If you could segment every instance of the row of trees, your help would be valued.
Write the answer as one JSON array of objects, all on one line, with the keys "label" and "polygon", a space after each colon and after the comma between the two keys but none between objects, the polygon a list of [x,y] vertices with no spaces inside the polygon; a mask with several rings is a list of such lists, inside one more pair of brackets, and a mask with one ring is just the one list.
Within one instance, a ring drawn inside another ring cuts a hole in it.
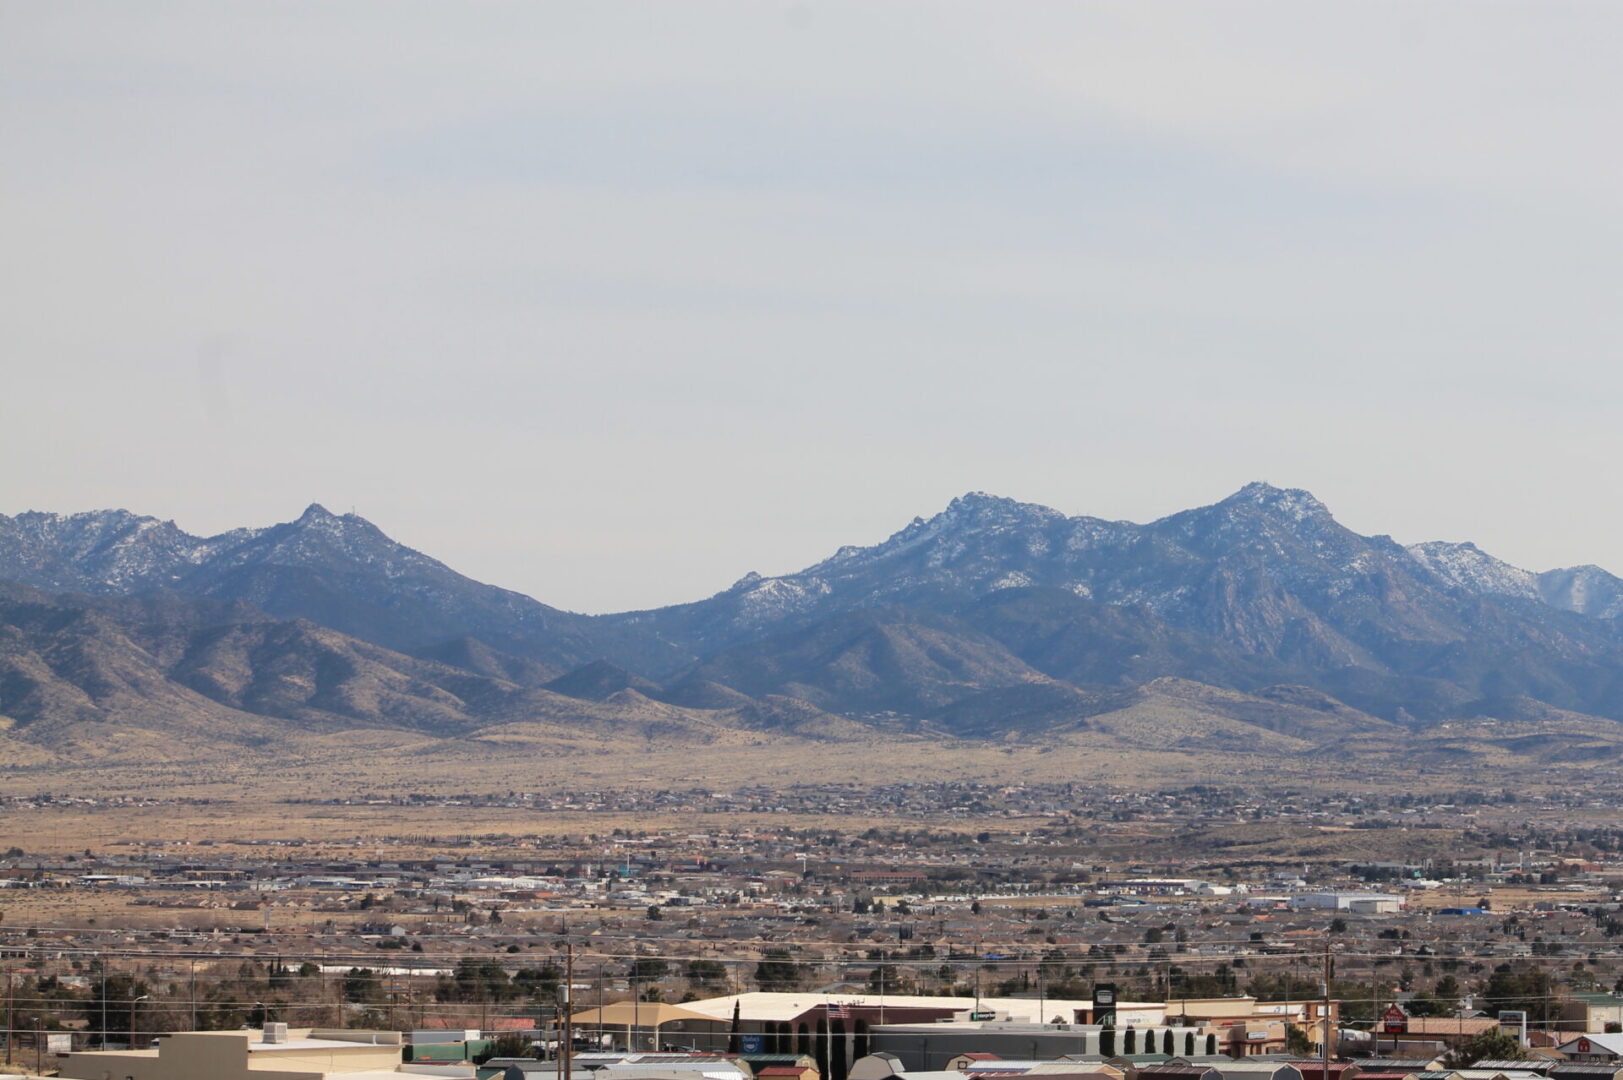
[{"label": "row of trees", "polygon": [[[503,1006],[508,1011],[542,1011],[556,1006],[563,972],[555,961],[514,967],[497,957],[465,957],[447,973],[431,977],[394,977],[366,965],[328,973],[308,960],[295,966],[277,961],[204,962],[191,972],[158,967],[113,972],[94,963],[75,972],[18,975],[11,984],[14,1012],[42,1028],[60,1028],[67,1020],[82,1020],[93,1033],[253,1027],[272,1019],[311,1025],[390,1026],[434,1006]],[[1123,997],[1145,999],[1253,995],[1267,1000],[1298,999],[1322,993],[1315,972],[1252,959],[1195,967],[1175,956],[1155,963],[1117,957],[1110,946],[1092,946],[1085,953],[1050,947],[1037,961],[1010,962],[957,956],[937,957],[934,947],[919,944],[903,951],[870,950],[866,964],[802,958],[786,947],[771,947],[749,964],[699,958],[675,962],[654,955],[595,965],[586,978],[629,981],[643,999],[710,997],[750,986],[769,991],[792,991],[838,979],[861,979],[868,993],[1026,995],[1087,1000],[1096,981],[1114,981]],[[1524,1011],[1535,1026],[1553,1021],[1563,994],[1597,985],[1593,965],[1518,960],[1488,967],[1454,959],[1376,969],[1367,980],[1336,979],[1330,988],[1347,1023],[1372,1023],[1400,991],[1411,1016],[1454,1016],[1466,1001],[1490,1014],[1503,1010]]]}]

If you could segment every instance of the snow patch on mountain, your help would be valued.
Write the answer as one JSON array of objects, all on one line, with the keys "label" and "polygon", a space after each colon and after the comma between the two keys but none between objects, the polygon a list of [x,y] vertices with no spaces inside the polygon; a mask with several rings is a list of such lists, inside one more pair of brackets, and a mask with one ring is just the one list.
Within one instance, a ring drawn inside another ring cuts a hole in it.
[{"label": "snow patch on mountain", "polygon": [[741,596],[739,606],[739,617],[746,622],[756,624],[776,618],[801,612],[813,607],[819,599],[829,594],[831,589],[828,583],[819,578],[812,577],[795,580],[784,578],[764,579]]},{"label": "snow patch on mountain", "polygon": [[1537,582],[1539,593],[1546,603],[1558,608],[1602,619],[1623,619],[1623,580],[1594,564],[1552,570],[1538,575]]},{"label": "snow patch on mountain", "polygon": [[[916,517],[905,527],[877,545],[868,547],[842,546],[834,555],[803,572],[811,574],[859,566],[881,560],[892,560],[921,549],[927,549],[929,566],[945,567],[967,551],[964,537],[980,538],[1018,533],[1031,534],[1046,525],[1063,524],[1068,520],[1063,513],[1051,508],[978,492],[971,492],[952,500],[944,510],[928,519]],[[1033,541],[1046,552],[1048,542],[1043,539]]]},{"label": "snow patch on mountain", "polygon": [[1434,541],[1411,545],[1404,548],[1414,561],[1453,587],[1478,595],[1512,596],[1536,600],[1541,599],[1537,575],[1504,562],[1482,551],[1473,543],[1454,543]]},{"label": "snow patch on mountain", "polygon": [[1301,489],[1281,489],[1263,482],[1250,482],[1223,502],[1230,504],[1243,502],[1266,509],[1273,514],[1298,523],[1331,516],[1327,507],[1308,491]]}]

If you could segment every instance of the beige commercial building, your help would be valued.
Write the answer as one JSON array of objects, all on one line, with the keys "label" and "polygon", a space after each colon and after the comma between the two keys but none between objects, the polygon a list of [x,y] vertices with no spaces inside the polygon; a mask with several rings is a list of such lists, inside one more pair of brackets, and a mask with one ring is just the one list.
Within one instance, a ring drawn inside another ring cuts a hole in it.
[{"label": "beige commercial building", "polygon": [[1339,1002],[1307,999],[1261,1002],[1253,996],[1221,998],[1179,999],[1167,1001],[1167,1016],[1180,1018],[1184,1023],[1198,1025],[1217,1037],[1221,1053],[1234,1057],[1279,1053],[1286,1051],[1289,1029],[1294,1026],[1302,1031],[1317,1052],[1324,1039],[1336,1030],[1339,1023]]},{"label": "beige commercial building", "polygon": [[1592,1033],[1603,1033],[1623,1029],[1623,997],[1605,993],[1577,993],[1561,1004],[1558,1027],[1562,1030]]},{"label": "beige commercial building", "polygon": [[59,1074],[70,1080],[326,1080],[330,1077],[343,1077],[347,1080],[400,1080],[409,1075],[442,1077],[451,1080],[472,1080],[475,1074],[472,1065],[402,1065],[402,1036],[397,1032],[330,1030],[287,1030],[283,1025],[269,1025],[265,1031],[193,1032],[164,1036],[155,1048],[120,1051],[84,1051],[60,1056]]}]

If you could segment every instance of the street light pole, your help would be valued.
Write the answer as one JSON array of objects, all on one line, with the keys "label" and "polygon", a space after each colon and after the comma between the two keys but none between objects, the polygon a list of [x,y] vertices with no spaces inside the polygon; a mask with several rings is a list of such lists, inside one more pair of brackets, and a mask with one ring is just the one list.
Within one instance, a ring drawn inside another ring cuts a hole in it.
[{"label": "street light pole", "polygon": [[142,995],[131,1000],[130,1005],[130,1015],[129,1046],[132,1051],[136,1048],[136,1027],[137,1007],[140,1002],[149,999],[150,995]]}]

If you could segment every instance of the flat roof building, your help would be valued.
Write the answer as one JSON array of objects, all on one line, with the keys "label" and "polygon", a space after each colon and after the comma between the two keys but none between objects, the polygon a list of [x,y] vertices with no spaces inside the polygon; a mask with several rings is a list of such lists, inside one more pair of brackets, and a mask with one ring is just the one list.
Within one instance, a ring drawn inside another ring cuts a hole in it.
[{"label": "flat roof building", "polygon": [[402,1036],[397,1032],[298,1029],[289,1032],[284,1025],[270,1024],[265,1031],[187,1032],[162,1037],[155,1048],[118,1051],[84,1051],[61,1055],[58,1067],[60,1075],[71,1080],[324,1080],[340,1076],[350,1080],[402,1080],[402,1074],[462,1080],[473,1080],[475,1071],[472,1065],[402,1065]]}]

